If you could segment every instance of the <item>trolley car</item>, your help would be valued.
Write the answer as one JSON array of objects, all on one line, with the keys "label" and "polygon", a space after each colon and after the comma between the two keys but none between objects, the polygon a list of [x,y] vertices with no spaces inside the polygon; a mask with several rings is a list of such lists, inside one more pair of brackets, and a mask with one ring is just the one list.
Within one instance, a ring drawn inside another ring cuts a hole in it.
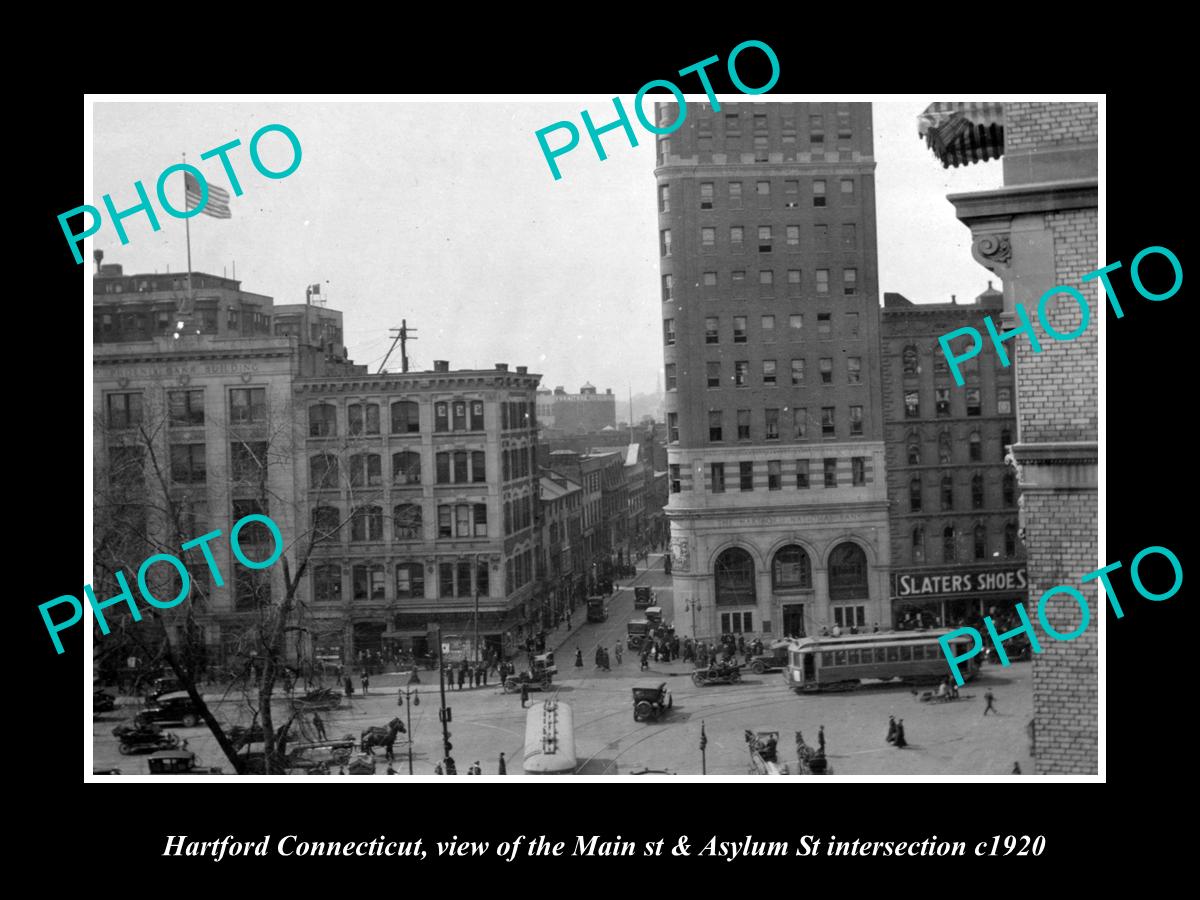
[{"label": "trolley car", "polygon": [[552,698],[535,704],[528,709],[527,716],[524,761],[524,773],[533,775],[552,774],[573,774],[577,765],[573,728],[572,708],[566,703]]},{"label": "trolley car", "polygon": [[[951,672],[938,638],[951,633],[951,628],[927,631],[889,632],[828,637],[808,637],[791,641],[788,650],[788,664],[783,673],[786,686],[799,692],[854,688],[860,681],[868,679],[888,681],[895,679],[912,682],[938,682]],[[970,636],[963,636],[950,641],[955,656],[964,656],[972,647]],[[979,669],[978,657],[973,657],[959,668],[964,679],[971,679]]]}]

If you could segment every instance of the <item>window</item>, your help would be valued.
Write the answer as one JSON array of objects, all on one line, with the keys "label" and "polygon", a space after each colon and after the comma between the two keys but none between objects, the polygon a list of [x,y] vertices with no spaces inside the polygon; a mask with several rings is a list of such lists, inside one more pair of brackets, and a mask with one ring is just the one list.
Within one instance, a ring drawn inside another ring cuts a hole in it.
[{"label": "window", "polygon": [[805,378],[805,359],[791,359],[791,384],[794,386],[800,386],[804,384]]},{"label": "window", "polygon": [[452,455],[453,477],[454,483],[462,484],[469,481],[468,474],[468,467],[469,453],[466,451],[454,451]]},{"label": "window", "polygon": [[705,344],[719,344],[719,318],[715,317],[705,317]]},{"label": "window", "polygon": [[733,343],[747,343],[747,333],[746,326],[747,320],[745,316],[735,316],[733,319]]},{"label": "window", "polygon": [[832,358],[819,358],[819,365],[820,379],[822,384],[832,384],[832,371],[833,363]]},{"label": "window", "polygon": [[734,366],[734,382],[735,386],[742,387],[747,386],[748,382],[748,375],[749,361],[735,361]]},{"label": "window", "polygon": [[706,287],[716,287],[718,283],[717,273],[714,271],[705,271],[703,274],[703,285]]},{"label": "window", "polygon": [[787,271],[787,291],[790,296],[798,296],[801,292],[801,270],[792,269]]},{"label": "window", "polygon": [[703,248],[712,249],[715,245],[715,228],[711,227],[701,228],[701,244]]},{"label": "window", "polygon": [[855,183],[853,179],[849,178],[840,179],[841,194],[843,203],[855,203]]},{"label": "window", "polygon": [[972,477],[971,484],[971,488],[972,508],[977,510],[984,508],[984,490],[983,475],[977,474]]},{"label": "window", "polygon": [[784,180],[785,202],[785,208],[795,208],[798,206],[797,197],[799,190],[799,181],[794,179]]},{"label": "window", "polygon": [[310,487],[314,489],[336,489],[339,485],[339,462],[338,457],[332,454],[322,454],[314,457],[310,460]]},{"label": "window", "polygon": [[486,482],[486,457],[484,451],[471,451],[470,455],[471,465],[471,481],[475,483],[481,483]]},{"label": "window", "polygon": [[982,461],[982,443],[981,438],[978,432],[972,432],[969,437],[969,460],[975,462]]},{"label": "window", "polygon": [[734,270],[731,275],[731,281],[735,290],[744,287],[746,274],[745,270]]},{"label": "window", "polygon": [[336,407],[330,404],[317,404],[309,408],[309,437],[321,437],[336,436],[337,428]]},{"label": "window", "polygon": [[[443,401],[434,403],[434,416],[435,432],[445,432],[449,431],[449,404]],[[515,421],[509,421],[509,427],[514,428],[520,427]],[[509,403],[506,408],[511,405]]]},{"label": "window", "polygon": [[855,295],[857,288],[857,270],[854,268],[847,268],[843,270],[843,277],[844,295]]},{"label": "window", "polygon": [[1002,415],[1012,415],[1011,388],[999,388],[997,391],[997,414]]},{"label": "window", "polygon": [[849,111],[840,111],[837,113],[838,127],[838,135],[839,140],[846,140],[850,139],[852,135]]},{"label": "window", "polygon": [[351,523],[351,542],[378,541],[383,540],[383,516],[381,507],[371,505],[357,508],[352,512]]},{"label": "window", "polygon": [[953,510],[953,499],[954,489],[952,476],[948,475],[942,478],[940,491],[941,503],[941,510],[946,511]]},{"label": "window", "polygon": [[824,139],[823,130],[823,116],[819,114],[809,115],[810,142],[815,145],[819,144],[823,144]]},{"label": "window", "polygon": [[772,586],[774,590],[805,590],[812,589],[811,563],[807,552],[799,545],[788,545],[776,552],[772,565]]},{"label": "window", "polygon": [[779,408],[766,408],[764,412],[765,418],[765,434],[764,436],[766,440],[779,440]]},{"label": "window", "polygon": [[676,344],[676,339],[675,318],[669,318],[663,320],[664,342],[665,345],[670,346]]},{"label": "window", "polygon": [[681,492],[681,487],[680,466],[677,464],[672,464],[668,466],[669,471],[670,493],[677,493]]},{"label": "window", "polygon": [[786,244],[790,247],[799,247],[800,241],[800,228],[796,225],[786,225],[785,231]]},{"label": "window", "polygon": [[850,432],[851,436],[861,436],[863,433],[863,406],[859,405],[853,405],[849,407],[850,423]]},{"label": "window", "polygon": [[423,536],[423,517],[422,508],[418,503],[397,504],[393,511],[394,536],[396,540],[420,540]]},{"label": "window", "polygon": [[699,187],[700,205],[700,210],[709,210],[713,209],[713,191],[714,185],[710,182],[701,183]]},{"label": "window", "polygon": [[862,361],[861,357],[847,357],[847,379],[849,384],[861,384]]},{"label": "window", "polygon": [[944,464],[949,464],[952,460],[952,447],[950,434],[944,430],[939,436],[939,463]]},{"label": "window", "polygon": [[418,598],[423,598],[425,594],[424,575],[423,565],[419,563],[401,563],[396,565],[395,573],[396,581],[396,596],[403,599]]},{"label": "window", "polygon": [[342,598],[342,574],[341,567],[337,565],[319,565],[314,568],[314,599],[319,602],[340,602]]},{"label": "window", "polygon": [[807,408],[796,407],[793,411],[795,439],[799,440],[803,440],[807,438]]},{"label": "window", "polygon": [[667,363],[664,368],[665,374],[665,390],[672,391],[677,389],[676,372],[676,365],[673,363]]},{"label": "window", "polygon": [[912,559],[914,563],[925,563],[925,531],[922,526],[918,526],[913,529],[911,538],[912,554]]},{"label": "window", "polygon": [[756,182],[756,192],[760,197],[769,196],[770,194],[770,181],[761,180]]},{"label": "window", "polygon": [[459,504],[454,507],[455,511],[455,536],[460,538],[472,536],[472,506],[465,504]]},{"label": "window", "polygon": [[265,484],[268,461],[268,444],[264,442],[249,442],[239,441],[231,444],[231,474],[233,481],[260,484]]},{"label": "window", "polygon": [[981,416],[981,393],[979,388],[968,388],[965,392],[967,411],[967,416]]},{"label": "window", "polygon": [[719,410],[710,410],[708,414],[709,430],[709,442],[716,442],[722,441],[722,434],[723,430],[722,425],[722,412]]},{"label": "window", "polygon": [[205,444],[171,444],[170,449],[171,479],[176,483],[185,484],[202,484],[206,482]]},{"label": "window", "polygon": [[950,416],[951,412],[950,403],[950,390],[947,388],[935,388],[935,412],[938,417],[945,417]]},{"label": "window", "polygon": [[828,294],[829,290],[829,269],[816,269],[816,286],[818,294]]},{"label": "window", "polygon": [[829,241],[829,226],[825,224],[815,224],[814,229],[815,243],[818,250],[827,252],[830,248]]},{"label": "window", "polygon": [[[168,391],[168,403],[169,425],[173,427],[188,427],[204,425],[204,390],[199,390]],[[111,403],[114,396],[137,397],[140,404],[140,394],[130,395],[109,395],[110,407],[110,427],[117,427],[112,425]]]},{"label": "window", "polygon": [[731,208],[740,209],[742,205],[742,182],[728,182],[729,204]]},{"label": "window", "polygon": [[1012,473],[1004,473],[1002,484],[1002,493],[1003,503],[1007,508],[1016,505],[1015,490],[1015,480]]},{"label": "window", "polygon": [[837,487],[837,458],[823,458],[823,479],[824,487],[832,489]]},{"label": "window", "polygon": [[706,363],[706,384],[708,388],[720,388],[720,363],[717,361],[710,361]]},{"label": "window", "polygon": [[662,298],[664,302],[672,300],[673,296],[673,277],[671,274],[667,274],[662,277]]},{"label": "window", "polygon": [[421,457],[419,453],[413,452],[400,452],[392,454],[393,483],[400,485],[417,485],[421,483]]},{"label": "window", "polygon": [[771,460],[767,462],[768,484],[768,491],[775,491],[781,490],[782,482],[781,465],[781,461],[777,460]]},{"label": "window", "polygon": [[739,462],[739,472],[740,490],[744,492],[753,490],[753,462],[747,461]]},{"label": "window", "polygon": [[257,424],[266,422],[266,393],[265,388],[230,389],[230,422],[237,424]]},{"label": "window", "polygon": [[663,258],[671,255],[671,233],[670,229],[665,229],[660,232],[660,254]]},{"label": "window", "polygon": [[[754,160],[758,163],[764,163],[769,162],[768,138],[764,136],[757,136],[753,138],[754,156]],[[764,206],[767,201],[763,200]],[[765,182],[759,182],[760,185]]]},{"label": "window", "polygon": [[761,286],[768,288],[763,293],[771,293],[770,289],[773,285],[773,270],[767,269],[759,270],[759,281]]},{"label": "window", "polygon": [[456,595],[461,598],[471,596],[471,586],[472,565],[471,561],[458,561],[457,566],[456,576],[457,586]]},{"label": "window", "polygon": [[943,532],[943,562],[955,562],[957,559],[957,547],[955,534],[953,526],[946,526]]},{"label": "window", "polygon": [[913,478],[910,482],[909,489],[910,512],[920,512],[922,509],[922,486],[919,478]]},{"label": "window", "polygon": [[809,478],[809,460],[805,459],[798,459],[796,462],[796,489],[808,489],[810,485]]},{"label": "window", "polygon": [[659,187],[659,208],[661,213],[667,213],[670,211],[669,192],[669,185],[663,185]]},{"label": "window", "polygon": [[772,230],[771,226],[759,226],[758,231],[758,249],[760,253],[766,253],[771,251],[772,247]]},{"label": "window", "polygon": [[921,460],[921,454],[919,438],[915,435],[910,435],[908,440],[907,451],[907,460],[909,465],[919,465]]},{"label": "window", "polygon": [[726,550],[718,556],[714,568],[716,601],[717,605],[748,605],[756,603],[754,562],[749,553],[743,549],[735,547]]},{"label": "window", "polygon": [[454,578],[455,564],[450,562],[444,562],[439,564],[439,583],[438,587],[439,593],[439,597],[446,598],[451,598],[455,596],[454,583]]},{"label": "window", "polygon": [[826,207],[826,181],[822,179],[815,179],[813,182],[813,207]]},{"label": "window", "polygon": [[822,407],[822,437],[832,437],[836,436],[835,421],[835,407]]},{"label": "window", "polygon": [[1002,461],[1007,453],[1007,449],[1012,443],[1012,438],[1011,431],[1007,428],[1002,430],[1000,438],[999,456]]},{"label": "window", "polygon": [[477,594],[484,597],[488,596],[490,591],[489,582],[489,568],[487,560],[479,560],[476,569],[476,582],[475,589]]},{"label": "window", "polygon": [[375,404],[352,403],[348,407],[348,430],[350,435],[378,435],[380,431],[379,405]]},{"label": "window", "polygon": [[1005,526],[1004,537],[1004,550],[1006,558],[1013,558],[1016,554],[1017,529],[1014,524],[1010,523]]},{"label": "window", "polygon": [[834,548],[829,558],[829,595],[831,600],[865,599],[869,597],[868,568],[865,552],[855,543],[845,542]]},{"label": "window", "polygon": [[818,313],[817,318],[817,330],[819,339],[828,340],[831,336],[831,321],[832,317],[830,313]]},{"label": "window", "polygon": [[919,362],[918,351],[915,345],[910,344],[904,347],[902,353],[902,371],[905,376],[916,376],[919,372]]},{"label": "window", "polygon": [[710,466],[710,474],[711,476],[710,489],[712,493],[721,493],[725,492],[725,480],[724,463],[712,463]]},{"label": "window", "polygon": [[363,453],[350,456],[350,487],[377,486],[382,484],[381,465],[381,455],[372,453]]},{"label": "window", "polygon": [[841,225],[842,241],[842,247],[846,250],[852,250],[857,249],[857,232],[855,224],[850,223]]},{"label": "window", "polygon": [[762,378],[764,386],[774,386],[777,382],[777,371],[776,360],[764,360],[762,366]]},{"label": "window", "polygon": [[802,337],[803,327],[803,314],[791,314],[788,319],[790,335],[793,340],[797,340]]},{"label": "window", "polygon": [[737,412],[737,440],[747,440],[751,440],[751,411],[747,409],[739,409]]},{"label": "window", "polygon": [[438,506],[438,538],[449,538],[453,537],[453,507],[448,505]]},{"label": "window", "polygon": [[904,394],[905,416],[908,418],[920,418],[919,392],[915,391],[906,391]]},{"label": "window", "polygon": [[733,251],[737,252],[741,251],[744,239],[744,228],[741,226],[732,226],[730,229],[730,240]]},{"label": "window", "polygon": [[[419,408],[418,403],[411,401],[396,401],[391,404],[391,433],[399,434],[419,433]],[[482,407],[479,412],[482,414]]]}]

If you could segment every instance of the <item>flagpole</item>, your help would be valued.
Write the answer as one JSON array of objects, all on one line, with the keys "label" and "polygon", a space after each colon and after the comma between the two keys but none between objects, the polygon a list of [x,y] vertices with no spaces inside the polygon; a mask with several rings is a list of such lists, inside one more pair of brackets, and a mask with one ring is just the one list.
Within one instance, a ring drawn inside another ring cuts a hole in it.
[{"label": "flagpole", "polygon": [[[190,215],[185,218],[185,228],[187,251],[187,280],[188,302],[187,306],[190,312],[194,307],[194,299],[192,293],[192,268],[190,244]],[[185,197],[184,210],[188,209],[186,171],[185,172]],[[186,153],[183,153],[183,162],[186,163]]]}]

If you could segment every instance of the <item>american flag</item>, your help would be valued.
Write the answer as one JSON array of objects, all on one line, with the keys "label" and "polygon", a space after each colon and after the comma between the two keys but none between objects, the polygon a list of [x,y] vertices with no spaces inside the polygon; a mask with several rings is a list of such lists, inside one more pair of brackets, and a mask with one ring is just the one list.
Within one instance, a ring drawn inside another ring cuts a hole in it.
[{"label": "american flag", "polygon": [[[231,211],[229,205],[229,192],[209,183],[208,188],[208,201],[201,211],[205,214],[218,218],[231,219]],[[203,197],[203,192],[197,179],[190,172],[185,172],[185,190],[187,210],[191,211],[200,203]]]}]

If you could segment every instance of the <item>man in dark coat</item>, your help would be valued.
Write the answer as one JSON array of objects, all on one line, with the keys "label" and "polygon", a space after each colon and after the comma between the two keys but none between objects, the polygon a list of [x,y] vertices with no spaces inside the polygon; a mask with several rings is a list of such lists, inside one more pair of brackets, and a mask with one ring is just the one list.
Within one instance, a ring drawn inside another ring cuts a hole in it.
[{"label": "man in dark coat", "polygon": [[888,743],[892,743],[896,740],[897,726],[894,716],[889,716],[889,722],[887,731],[886,740]]},{"label": "man in dark coat", "polygon": [[498,770],[498,775],[506,775],[506,761],[504,752],[501,752],[499,757]]},{"label": "man in dark coat", "polygon": [[983,714],[985,717],[989,711],[998,714],[994,706],[994,696],[989,688],[985,693],[984,697],[986,704]]},{"label": "man in dark coat", "polygon": [[582,667],[584,666],[581,650],[577,645],[576,651],[575,666],[578,667]]},{"label": "man in dark coat", "polygon": [[459,667],[457,677],[457,689],[462,691],[465,679],[466,668],[465,663]]},{"label": "man in dark coat", "polygon": [[326,740],[326,734],[323,721],[319,715],[319,713],[314,713],[313,720],[313,726],[317,735],[320,740]]},{"label": "man in dark coat", "polygon": [[521,705],[522,709],[526,708],[529,697],[529,688],[527,682],[522,682],[520,695],[521,697]]},{"label": "man in dark coat", "polygon": [[824,728],[822,724],[819,728],[818,737],[819,748],[821,753],[824,753],[825,749],[825,739]]},{"label": "man in dark coat", "polygon": [[902,748],[907,746],[903,724],[903,719],[900,719],[896,725],[895,746],[898,748]]}]

